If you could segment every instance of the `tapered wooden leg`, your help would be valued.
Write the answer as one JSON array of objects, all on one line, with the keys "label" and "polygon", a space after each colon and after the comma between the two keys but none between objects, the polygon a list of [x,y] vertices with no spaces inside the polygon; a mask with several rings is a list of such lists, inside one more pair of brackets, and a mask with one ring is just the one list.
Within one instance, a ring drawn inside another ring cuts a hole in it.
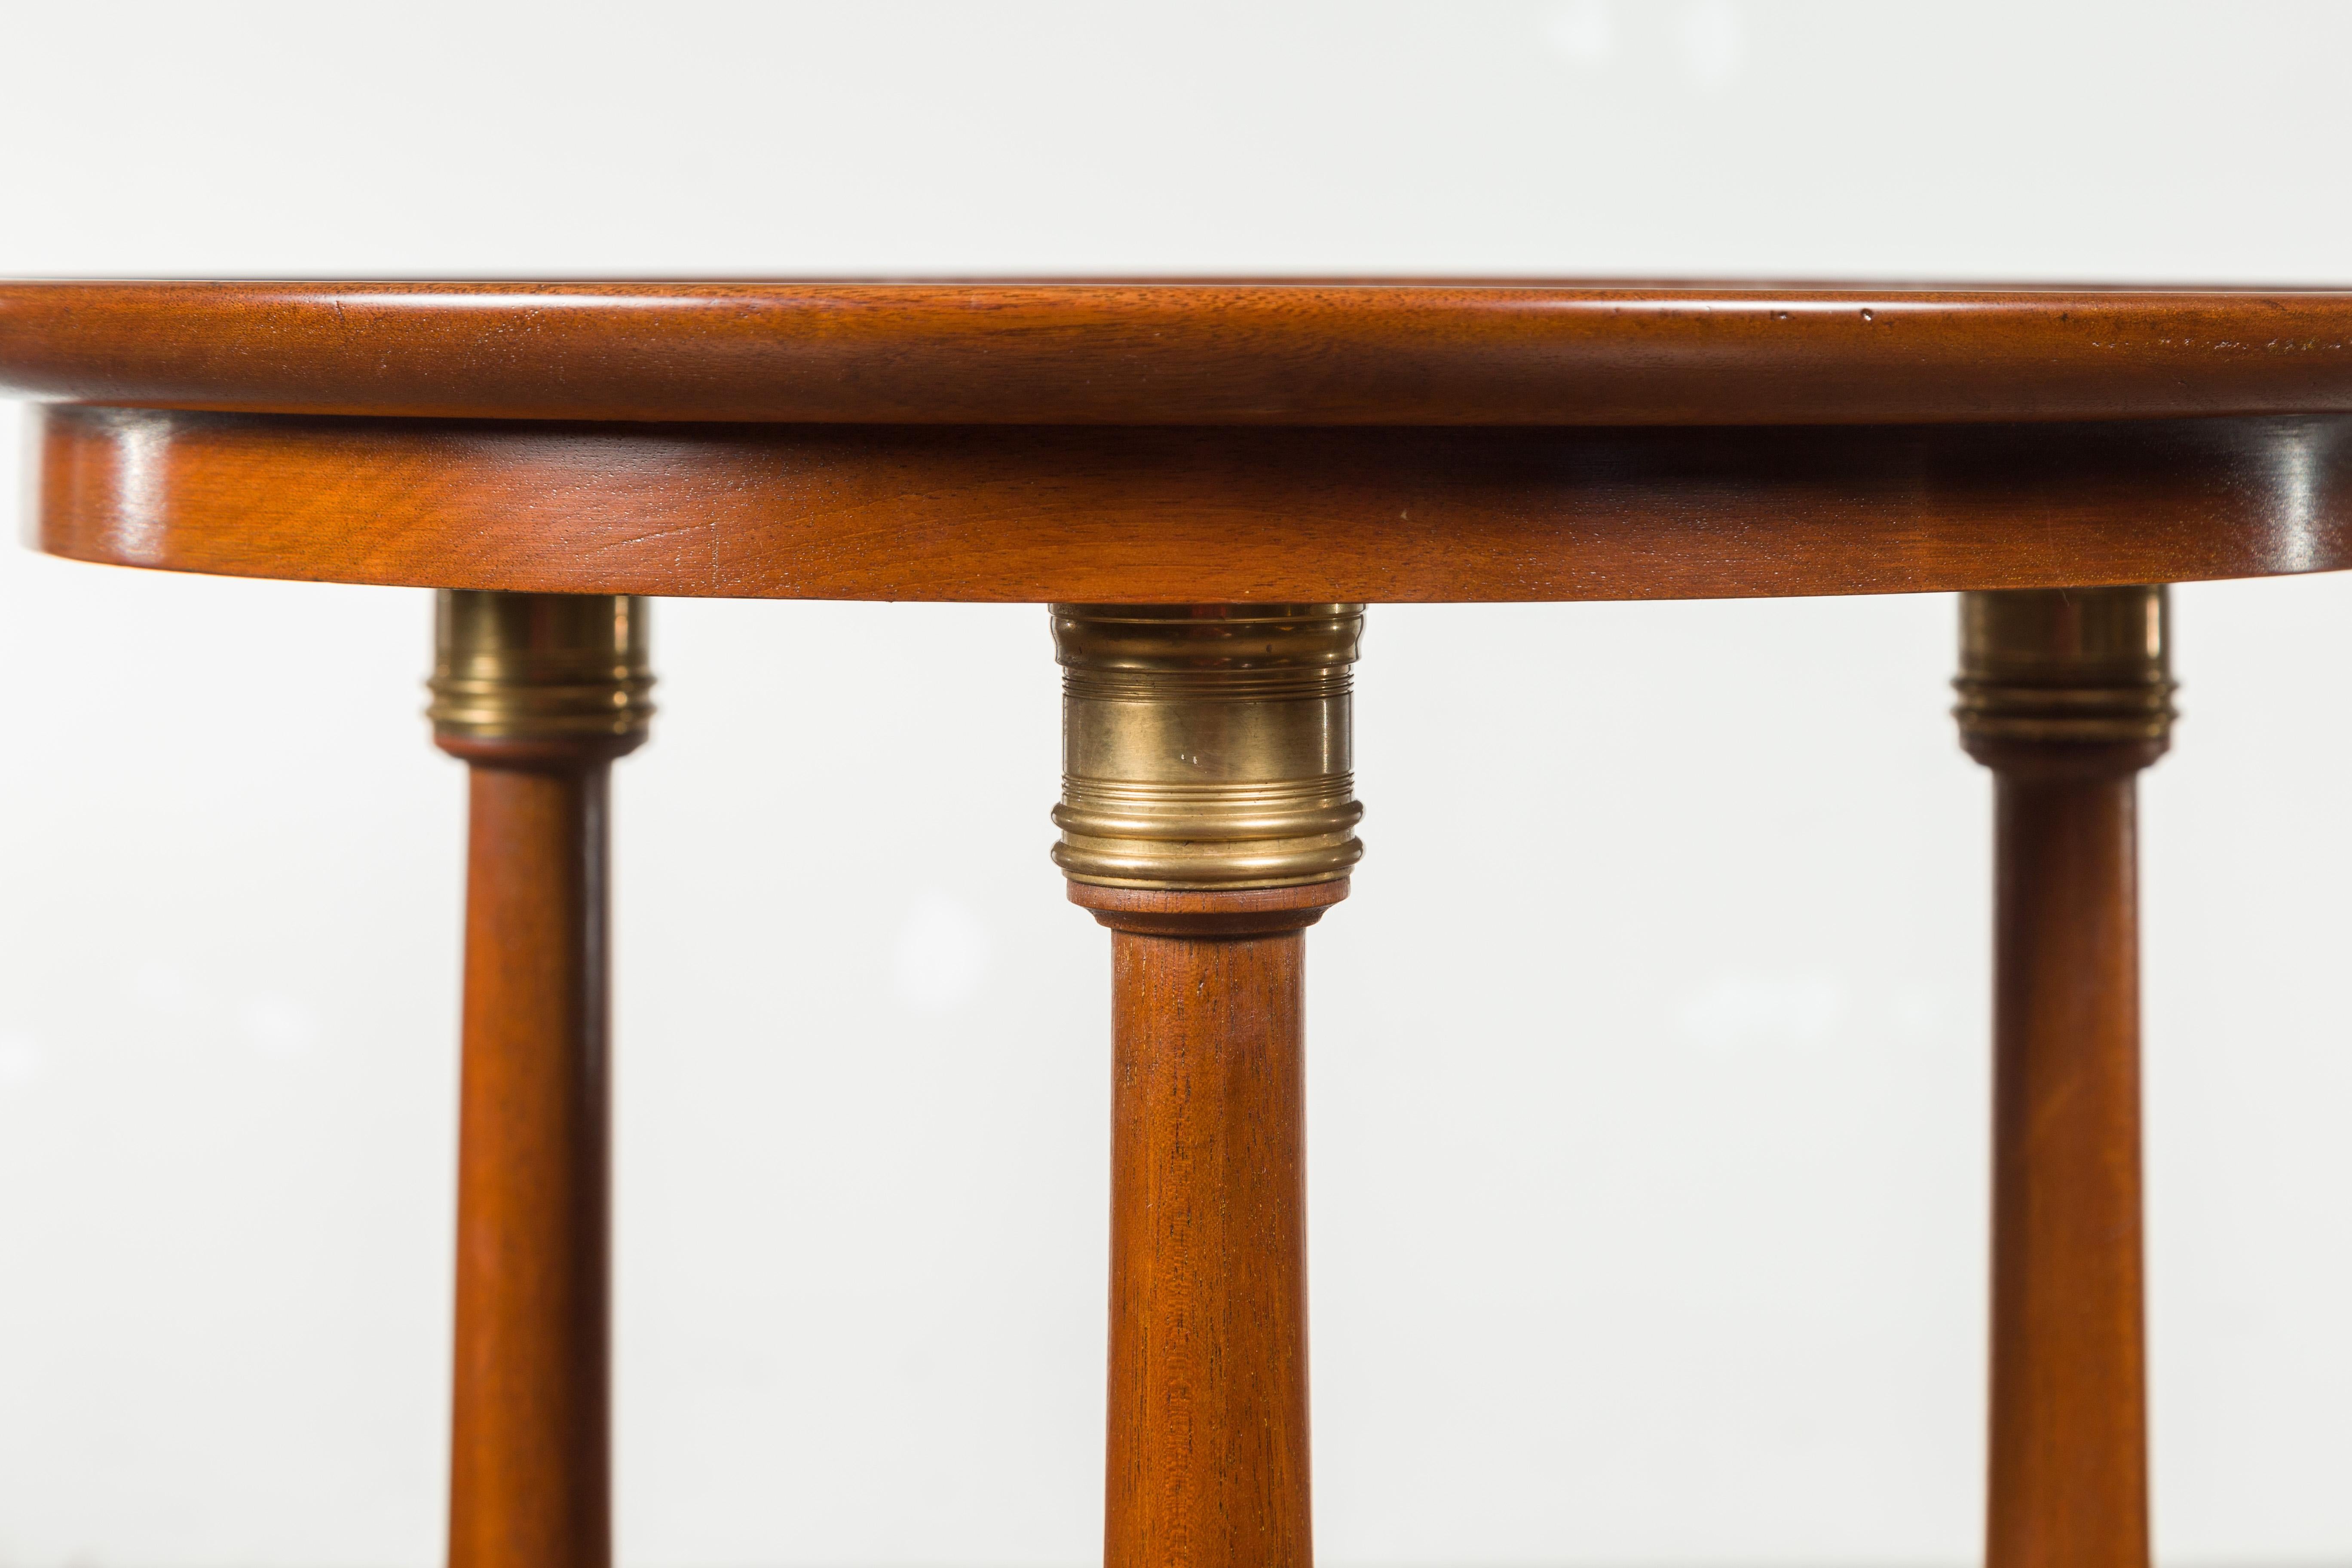
[{"label": "tapered wooden leg", "polygon": [[1991,1389],[1987,1560],[1991,1568],[2146,1568],[2148,1553],[2139,1113],[2136,774],[2165,749],[2171,717],[2162,589],[1965,595],[1961,721],[1970,752],[1996,771],[1995,1079]]},{"label": "tapered wooden leg", "polygon": [[[1304,1564],[1311,1562],[1303,1146],[1303,928],[1346,891],[1342,881],[1260,894],[1139,895],[1073,883],[1074,897],[1113,928],[1114,1124],[1106,1563],[1120,1564]],[[1189,901],[1192,928],[1171,930],[1168,906]]]},{"label": "tapered wooden leg", "polygon": [[1313,1562],[1308,1438],[1303,1115],[1303,930],[1342,897],[1360,849],[1349,764],[1348,687],[1361,616],[1350,605],[1141,607],[1056,606],[1055,629],[1066,676],[1064,839],[1056,850],[1074,900],[1112,930],[1114,1055],[1111,1293],[1105,1560],[1108,1568],[1306,1568]]},{"label": "tapered wooden leg", "polygon": [[610,1563],[608,1233],[607,790],[611,760],[642,740],[647,715],[643,605],[630,599],[445,593],[433,713],[438,742],[471,763],[448,1562],[456,1568],[604,1568]]}]

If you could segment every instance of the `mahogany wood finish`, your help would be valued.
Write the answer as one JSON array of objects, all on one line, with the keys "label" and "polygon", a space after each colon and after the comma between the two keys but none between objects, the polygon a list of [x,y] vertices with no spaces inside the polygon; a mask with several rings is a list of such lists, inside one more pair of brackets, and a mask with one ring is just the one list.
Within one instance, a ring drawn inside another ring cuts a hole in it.
[{"label": "mahogany wood finish", "polygon": [[2055,776],[2006,773],[1997,775],[1994,1191],[1988,1568],[2147,1568],[2148,1549],[2138,1059],[2139,1037],[2134,776],[2127,771]]},{"label": "mahogany wood finish", "polygon": [[1310,1568],[1312,1561],[1308,1432],[1303,1100],[1303,929],[1347,893],[1346,881],[1243,892],[1146,892],[1069,883],[1070,897],[1112,928],[1114,1075],[1110,1338],[1105,1568]]},{"label": "mahogany wood finish", "polygon": [[1973,593],[1962,596],[1958,719],[1964,746],[1996,775],[1994,1173],[1988,1568],[2147,1568],[2148,1541],[2138,1063],[2139,1030],[2136,816],[2137,773],[2167,751],[2173,717],[2166,589],[2139,585],[2063,592]]},{"label": "mahogany wood finish", "polygon": [[45,400],[270,412],[464,417],[922,424],[1585,426],[1874,424],[2352,412],[2352,291],[1990,289],[1433,281],[703,281],[516,282],[0,282],[0,391]]},{"label": "mahogany wood finish", "polygon": [[2327,570],[2352,565],[2352,417],[2291,416],[2076,425],[1696,430],[1360,430],[628,426],[310,418],[52,407],[46,412],[38,486],[41,547],[79,560],[250,576],[525,591],[798,598],[1119,603],[1580,600],[1840,594],[2173,581]]},{"label": "mahogany wood finish", "polygon": [[609,744],[528,747],[520,763],[500,759],[495,742],[452,745],[471,762],[452,1460],[447,1546],[450,1568],[606,1568],[611,1561],[609,1387],[609,1069],[606,957]]},{"label": "mahogany wood finish", "polygon": [[[1993,630],[2042,619],[2051,640],[1963,674],[1963,732],[1999,776],[1996,1232],[1990,1559],[1993,1568],[2145,1568],[2147,1511],[2139,1245],[2133,772],[2156,755],[2170,716],[2159,638],[2120,637],[2089,686],[2060,668],[2095,627],[2063,590],[2352,567],[2352,291],[1960,289],[1297,280],[1287,282],[0,283],[0,393],[42,399],[35,531],[44,550],[92,562],[253,576],[549,594],[1057,602],[1066,606],[1360,606],[1363,602],[1673,598],[1966,589]],[[1071,890],[1113,933],[1116,1124],[1107,1563],[1114,1568],[1309,1568],[1301,1102],[1301,934],[1346,884],[1250,891]],[[446,741],[474,763],[452,1561],[457,1568],[606,1568],[604,777],[645,682],[608,659],[609,742]]]}]

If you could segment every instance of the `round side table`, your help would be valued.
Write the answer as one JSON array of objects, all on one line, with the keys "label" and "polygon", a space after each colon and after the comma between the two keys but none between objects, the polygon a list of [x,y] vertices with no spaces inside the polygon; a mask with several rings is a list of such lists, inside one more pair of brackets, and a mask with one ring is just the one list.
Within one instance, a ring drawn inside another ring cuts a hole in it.
[{"label": "round side table", "polygon": [[1057,863],[1072,900],[1112,931],[1114,1103],[1106,1561],[1115,1568],[1305,1568],[1311,1563],[1301,1101],[1303,931],[1344,897],[1358,858],[1349,693],[1366,604],[1961,591],[1958,730],[1997,779],[1993,1288],[1988,1559],[1996,1568],[2146,1568],[2147,1546],[2138,1109],[2135,776],[2167,748],[2172,710],[2164,584],[2352,566],[2352,291],[1956,290],[1408,282],[0,282],[0,391],[39,400],[37,542],[53,553],[125,566],[438,589],[435,738],[471,766],[450,1549],[452,1568],[605,1568],[609,1562],[606,776],[651,719],[646,598],[662,595],[1047,603],[1066,699]]}]

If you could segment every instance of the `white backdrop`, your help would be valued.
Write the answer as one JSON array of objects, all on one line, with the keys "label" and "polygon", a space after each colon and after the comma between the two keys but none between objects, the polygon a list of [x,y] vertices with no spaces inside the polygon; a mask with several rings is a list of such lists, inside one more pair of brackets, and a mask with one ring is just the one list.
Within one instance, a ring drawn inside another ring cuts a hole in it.
[{"label": "white backdrop", "polygon": [[[194,275],[1274,270],[2352,281],[2346,5],[1827,4],[1821,0],[1293,5],[0,5],[0,272]],[[1951,739],[1948,598],[1373,610],[1358,710],[1369,854],[1353,899],[1312,937],[1311,1164],[1318,1531],[1329,1563],[1961,1563],[1978,1552],[1985,1351],[1987,784]],[[1038,609],[667,602],[656,610],[662,717],[618,782],[618,1546],[625,1568],[1080,1564],[1097,1552],[1107,1204],[1106,934],[1065,904],[1047,862],[1056,686]],[[462,780],[419,721],[430,626],[422,592],[173,579],[0,553],[0,651],[12,719],[0,770],[0,1565],[18,1568],[422,1568],[436,1561],[444,1480]],[[2316,579],[2179,591],[2179,742],[2146,784],[2148,1147],[2157,1537],[2178,1564],[2352,1560],[2352,1107],[2349,581]]]}]

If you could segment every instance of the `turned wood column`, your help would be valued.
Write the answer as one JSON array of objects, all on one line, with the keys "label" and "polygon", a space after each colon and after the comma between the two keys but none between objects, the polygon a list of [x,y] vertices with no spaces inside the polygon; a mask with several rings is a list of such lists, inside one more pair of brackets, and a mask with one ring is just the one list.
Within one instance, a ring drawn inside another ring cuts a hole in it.
[{"label": "turned wood column", "polygon": [[1959,727],[1969,752],[1996,773],[1995,1073],[1991,1382],[1987,1548],[1988,1568],[2147,1568],[2148,1548],[2142,1252],[2136,775],[2165,752],[2172,718],[2164,588],[1979,592],[1963,595]]},{"label": "turned wood column", "polygon": [[1069,879],[1069,897],[1113,931],[1114,1124],[1105,1562],[1108,1568],[1307,1568],[1311,1562],[1303,1120],[1303,931],[1343,896],[1360,849],[1350,768],[1349,687],[1363,617],[1357,605],[1270,605],[1055,606],[1053,626],[1065,678],[1065,781],[1055,859]]},{"label": "turned wood column", "polygon": [[635,597],[441,592],[432,716],[437,744],[469,763],[470,782],[448,1563],[451,1568],[605,1568],[610,1563],[607,788],[611,761],[642,742],[651,712],[645,602]]}]

